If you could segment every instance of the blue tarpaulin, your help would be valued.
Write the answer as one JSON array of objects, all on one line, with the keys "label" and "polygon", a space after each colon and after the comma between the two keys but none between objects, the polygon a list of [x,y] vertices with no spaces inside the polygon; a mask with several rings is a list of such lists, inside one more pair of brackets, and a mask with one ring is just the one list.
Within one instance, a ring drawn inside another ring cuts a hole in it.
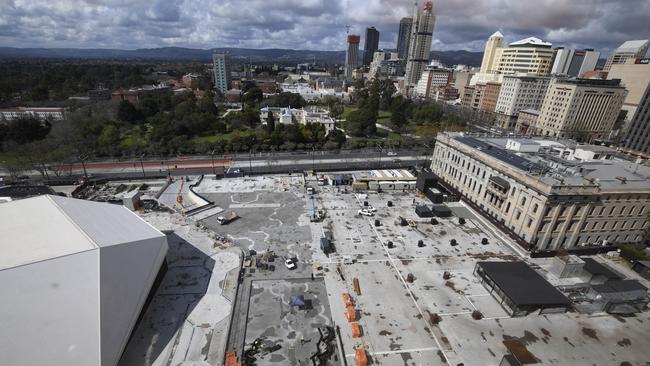
[{"label": "blue tarpaulin", "polygon": [[292,306],[305,306],[305,300],[303,295],[291,295],[290,298],[289,304]]}]

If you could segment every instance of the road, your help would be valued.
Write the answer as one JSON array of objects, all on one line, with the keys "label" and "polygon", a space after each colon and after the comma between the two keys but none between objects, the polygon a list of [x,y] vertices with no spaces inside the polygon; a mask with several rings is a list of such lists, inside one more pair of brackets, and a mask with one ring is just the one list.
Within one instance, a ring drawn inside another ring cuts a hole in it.
[{"label": "road", "polygon": [[[79,179],[85,175],[93,178],[124,179],[137,178],[141,179],[165,177],[169,175],[173,176],[203,174],[222,174],[227,168],[237,168],[246,174],[258,174],[296,172],[311,170],[322,171],[391,168],[404,168],[422,164],[429,158],[429,154],[416,151],[396,151],[387,156],[387,152],[371,151],[347,151],[336,153],[325,151],[298,153],[269,153],[243,154],[228,156],[213,156],[198,155],[165,160],[158,159],[117,161],[88,161],[46,166],[47,174],[37,170],[27,168],[19,173],[20,176],[26,176],[35,180],[53,181],[60,180]],[[8,172],[0,167],[0,176],[9,176]]]}]

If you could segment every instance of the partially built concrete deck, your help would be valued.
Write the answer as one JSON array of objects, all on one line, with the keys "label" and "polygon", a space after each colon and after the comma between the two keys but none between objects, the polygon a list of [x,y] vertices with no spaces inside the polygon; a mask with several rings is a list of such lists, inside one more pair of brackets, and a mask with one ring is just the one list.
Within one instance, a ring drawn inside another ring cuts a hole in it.
[{"label": "partially built concrete deck", "polygon": [[[219,207],[237,212],[241,218],[228,225],[219,225],[212,216],[198,222],[218,235],[228,238],[243,251],[273,251],[282,257],[275,261],[276,270],[247,269],[244,279],[250,286],[250,294],[238,306],[245,306],[243,325],[238,329],[247,348],[259,336],[283,347],[258,359],[259,365],[304,364],[317,325],[330,324],[341,328],[342,352],[349,364],[353,364],[355,348],[363,346],[374,364],[398,365],[498,365],[507,350],[502,341],[510,339],[519,339],[542,365],[646,365],[650,357],[650,348],[645,346],[645,337],[650,328],[650,315],[646,312],[630,319],[601,314],[589,316],[574,313],[539,315],[510,318],[472,273],[477,262],[525,260],[546,277],[545,260],[532,260],[523,256],[524,252],[471,210],[459,203],[451,204],[454,216],[450,218],[438,218],[438,225],[414,215],[415,204],[429,202],[412,192],[396,191],[363,195],[346,193],[343,187],[317,186],[316,208],[325,211],[325,221],[314,223],[309,221],[310,212],[304,177],[295,175],[206,180],[195,189]],[[362,337],[353,338],[342,297],[344,291],[353,295],[362,331]],[[313,311],[300,311],[287,306],[287,297],[302,292],[317,305]],[[320,237],[330,232],[337,252],[327,257],[320,249]],[[370,218],[357,215],[365,200],[377,209],[377,215]],[[298,257],[298,269],[291,271],[284,268],[283,257]],[[181,344],[206,345],[207,336],[199,332],[195,343],[180,336]],[[398,215],[413,223],[407,226],[395,225]],[[430,322],[430,314],[437,314],[441,320],[437,325]],[[353,278],[359,281],[360,295],[354,293]],[[476,320],[471,316],[473,311],[481,311],[482,319]],[[314,177],[306,177],[306,183],[316,185]],[[458,215],[467,219],[465,224],[459,224]],[[201,359],[202,352],[189,352]],[[187,346],[188,350],[199,350],[194,346]],[[452,247],[452,238],[459,244]],[[442,278],[446,271],[450,278]]]}]

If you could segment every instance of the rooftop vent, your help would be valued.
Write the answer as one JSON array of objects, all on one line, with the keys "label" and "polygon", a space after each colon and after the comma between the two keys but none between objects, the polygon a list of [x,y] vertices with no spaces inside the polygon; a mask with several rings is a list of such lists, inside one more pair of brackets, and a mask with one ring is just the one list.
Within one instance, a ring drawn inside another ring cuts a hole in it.
[{"label": "rooftop vent", "polygon": [[616,179],[622,184],[626,184],[626,178],[621,176],[617,176]]}]

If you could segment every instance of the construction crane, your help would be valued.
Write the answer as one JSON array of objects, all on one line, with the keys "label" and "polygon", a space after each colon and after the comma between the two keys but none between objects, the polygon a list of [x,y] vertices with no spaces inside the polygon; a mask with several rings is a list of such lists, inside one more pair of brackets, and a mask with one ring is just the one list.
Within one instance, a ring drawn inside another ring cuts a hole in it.
[{"label": "construction crane", "polygon": [[317,222],[319,219],[319,215],[318,215],[316,203],[314,195],[310,195],[311,209],[311,214],[310,221],[313,222]]}]

